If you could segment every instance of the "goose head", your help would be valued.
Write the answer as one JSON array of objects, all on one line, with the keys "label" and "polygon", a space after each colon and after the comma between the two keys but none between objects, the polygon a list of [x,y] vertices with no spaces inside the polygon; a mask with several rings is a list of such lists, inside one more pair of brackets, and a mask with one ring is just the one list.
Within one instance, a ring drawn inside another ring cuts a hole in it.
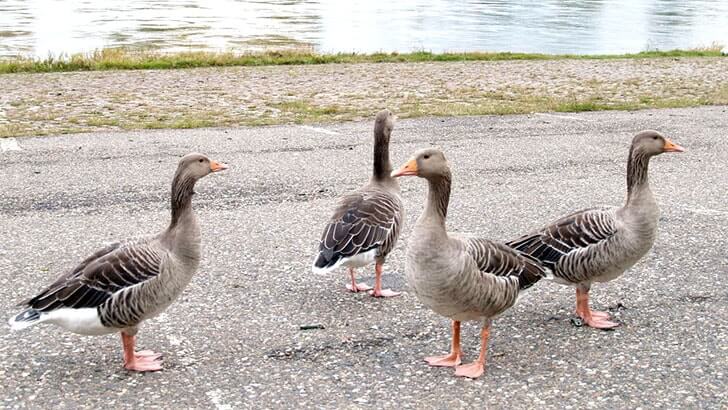
[{"label": "goose head", "polygon": [[374,136],[375,134],[375,143],[377,142],[384,143],[388,144],[394,124],[396,118],[392,112],[388,109],[384,109],[378,113],[375,119]]},{"label": "goose head", "polygon": [[417,151],[412,158],[398,169],[391,173],[392,177],[411,176],[416,176],[428,179],[435,179],[439,177],[448,176],[450,172],[449,164],[444,154],[441,150],[434,148],[428,148]]},{"label": "goose head", "polygon": [[658,155],[667,152],[685,152],[684,148],[676,144],[658,132],[653,130],[646,130],[635,135],[632,142],[632,148],[634,153],[643,155],[652,156]]},{"label": "goose head", "polygon": [[210,159],[205,155],[198,153],[190,153],[181,158],[178,165],[178,173],[183,174],[188,178],[191,178],[197,180],[206,176],[211,173],[219,172],[227,169],[229,167],[226,164],[216,161]]}]

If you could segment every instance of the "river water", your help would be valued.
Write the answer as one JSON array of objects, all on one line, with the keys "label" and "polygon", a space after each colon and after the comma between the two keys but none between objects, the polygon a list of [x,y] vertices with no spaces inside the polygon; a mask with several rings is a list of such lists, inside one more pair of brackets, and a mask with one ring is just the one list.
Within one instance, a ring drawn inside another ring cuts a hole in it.
[{"label": "river water", "polygon": [[703,47],[716,44],[728,45],[728,0],[513,0],[509,1],[339,0],[304,1],[166,0],[0,0],[0,56],[46,56],[50,54],[88,52],[99,48],[120,46],[157,48],[163,51],[200,50],[256,51],[268,48],[305,48],[321,52],[434,51],[502,51],[585,54],[638,52],[643,50]]}]

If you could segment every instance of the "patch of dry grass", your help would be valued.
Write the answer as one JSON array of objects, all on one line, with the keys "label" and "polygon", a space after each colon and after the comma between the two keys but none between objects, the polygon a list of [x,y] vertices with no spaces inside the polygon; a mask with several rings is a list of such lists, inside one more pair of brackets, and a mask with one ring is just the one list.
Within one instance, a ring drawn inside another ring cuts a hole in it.
[{"label": "patch of dry grass", "polygon": [[188,52],[166,53],[151,49],[106,48],[87,53],[68,55],[62,54],[45,58],[20,58],[0,59],[0,73],[79,71],[152,69],[173,69],[203,67],[236,66],[289,65],[348,63],[415,62],[533,60],[578,59],[627,59],[678,57],[721,57],[721,45],[715,44],[711,46],[691,50],[645,51],[637,53],[616,55],[556,55],[533,53],[491,52],[439,53],[420,51],[408,53],[377,53],[367,54],[351,53],[321,54],[305,49],[282,50],[251,53],[192,51]]}]

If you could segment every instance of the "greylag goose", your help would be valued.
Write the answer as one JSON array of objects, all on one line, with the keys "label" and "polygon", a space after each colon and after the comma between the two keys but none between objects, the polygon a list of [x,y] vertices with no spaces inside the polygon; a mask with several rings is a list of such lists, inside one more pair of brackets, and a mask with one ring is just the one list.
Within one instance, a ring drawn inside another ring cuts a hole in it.
[{"label": "greylag goose", "polygon": [[[373,297],[392,297],[401,294],[388,289],[382,289],[381,280],[383,264],[387,256],[396,244],[404,217],[404,210],[401,202],[399,183],[390,175],[392,168],[389,156],[389,142],[394,123],[394,115],[388,110],[383,110],[376,116],[374,130],[374,140],[373,171],[370,181],[361,188],[341,197],[333,215],[323,231],[313,263],[312,270],[316,273],[326,273],[340,266],[348,267],[351,283],[347,288],[351,292],[368,291]],[[375,282],[373,290],[365,284],[356,282],[355,269],[366,266],[375,262]]]},{"label": "greylag goose", "polygon": [[191,205],[195,183],[204,176],[227,169],[227,165],[209,159],[204,155],[193,153],[185,156],[180,160],[173,180],[171,194],[171,222],[166,230],[156,235],[126,240],[111,244],[99,250],[60,277],[36,296],[21,302],[27,308],[8,321],[12,329],[17,330],[41,323],[52,323],[72,332],[85,335],[99,335],[120,332],[123,346],[124,368],[135,371],[161,371],[161,355],[150,351],[135,351],[135,336],[142,322],[161,313],[180,295],[198,268],[201,250],[200,227]]},{"label": "greylag goose", "polygon": [[586,325],[596,328],[609,329],[619,325],[611,321],[608,313],[591,310],[589,306],[589,290],[593,282],[605,282],[615,279],[632,266],[650,250],[656,238],[659,209],[648,182],[648,167],[651,157],[666,152],[683,152],[684,148],[675,144],[656,131],[649,130],[638,133],[633,139],[627,165],[627,195],[625,204],[619,208],[590,208],[567,215],[527,235],[508,243],[513,248],[534,256],[553,271],[555,282],[576,286],[576,313]]},{"label": "greylag goose", "polygon": [[[520,293],[550,273],[536,260],[502,244],[479,238],[463,238],[448,233],[446,229],[446,218],[451,188],[451,171],[443,153],[436,149],[426,149],[420,151],[392,175],[396,177],[407,176],[417,176],[427,179],[429,186],[428,196],[423,214],[418,218],[407,247],[405,272],[409,285],[420,301],[438,314],[451,319],[453,336],[451,351],[448,355],[427,357],[426,362],[433,366],[456,367],[455,375],[476,378],[483,374],[491,323],[494,318],[515,304]],[[483,324],[481,332],[481,348],[479,358],[468,365],[460,365],[462,353],[460,346],[460,321],[480,320]]]}]

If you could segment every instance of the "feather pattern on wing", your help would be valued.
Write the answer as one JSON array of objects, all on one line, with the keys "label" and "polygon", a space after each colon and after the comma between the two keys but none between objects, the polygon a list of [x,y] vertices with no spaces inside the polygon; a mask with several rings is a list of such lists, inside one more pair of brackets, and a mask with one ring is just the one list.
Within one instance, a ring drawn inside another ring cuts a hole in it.
[{"label": "feather pattern on wing", "polygon": [[[114,243],[99,250],[61,277],[35,297],[25,300],[22,304],[41,312],[47,312],[62,308],[97,308],[107,303],[112,303],[114,297],[124,290],[143,283],[159,275],[162,268],[163,252],[157,247],[152,245],[151,238],[143,238]],[[102,322],[104,316],[102,311]]]},{"label": "feather pattern on wing", "polygon": [[399,235],[403,212],[402,204],[398,195],[384,189],[370,186],[361,190],[353,192],[342,197],[332,217],[323,232],[319,245],[318,253],[314,262],[314,267],[320,269],[327,269],[335,267],[344,259],[375,249],[377,257],[385,257],[393,248]]},{"label": "feather pattern on wing", "polygon": [[553,270],[555,276],[577,283],[585,279],[586,269],[581,265],[589,262],[589,254],[595,251],[610,240],[617,232],[617,224],[614,211],[606,208],[593,208],[576,212],[566,216],[534,232],[507,243],[508,246],[537,258],[546,266]]},{"label": "feather pattern on wing", "polygon": [[498,276],[517,277],[520,290],[526,289],[532,286],[541,279],[550,274],[549,269],[544,267],[537,259],[513,249],[503,244],[480,238],[470,238],[466,240],[466,247],[467,251],[473,258],[481,272],[486,272]]}]

